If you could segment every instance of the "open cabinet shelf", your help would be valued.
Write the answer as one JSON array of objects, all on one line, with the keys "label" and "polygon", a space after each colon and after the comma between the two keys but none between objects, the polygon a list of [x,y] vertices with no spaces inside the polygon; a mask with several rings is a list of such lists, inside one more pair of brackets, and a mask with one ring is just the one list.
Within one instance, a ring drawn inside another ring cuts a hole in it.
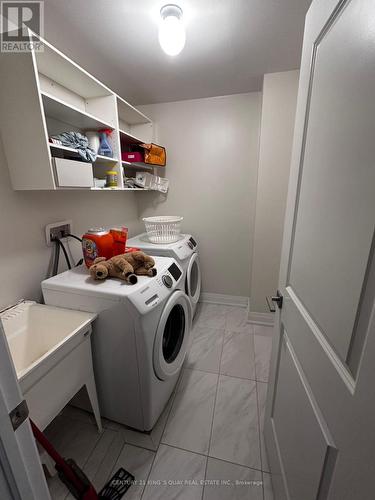
[{"label": "open cabinet shelf", "polygon": [[135,145],[142,144],[144,141],[125,131],[121,129],[119,130],[120,136],[120,140],[127,144],[131,145],[131,144]]},{"label": "open cabinet shelf", "polygon": [[82,110],[55,97],[44,92],[41,92],[44,110],[46,116],[80,129],[84,130],[88,130],[113,129],[114,127],[109,123]]},{"label": "open cabinet shelf", "polygon": [[[88,188],[94,190],[145,191],[141,188],[133,189],[125,187],[125,177],[124,168],[131,167],[128,171],[132,177],[135,168],[154,168],[145,164],[136,165],[121,161],[121,150],[127,150],[137,144],[157,142],[152,121],[145,115],[43,39],[29,30],[30,41],[40,41],[44,44],[42,52],[33,51],[15,55],[0,53],[2,69],[2,91],[0,97],[0,131],[2,136],[13,188],[17,190],[45,190],[80,189],[79,185],[74,185],[74,170],[69,170],[73,177],[73,185],[65,186],[61,184],[54,158],[69,159],[77,172],[83,169],[86,162],[81,161],[77,149],[50,143],[49,137],[66,132],[79,132],[83,134],[89,131],[110,130],[108,141],[113,152],[113,158],[98,155],[96,161],[92,163],[92,176],[94,185],[94,178],[104,179],[108,170],[116,171],[117,177],[117,188]],[[18,147],[21,139],[23,148]]]},{"label": "open cabinet shelf", "polygon": [[[52,151],[54,150],[62,152],[63,157],[65,153],[70,153],[75,156],[76,156],[80,157],[77,149],[61,145],[52,143],[50,143],[50,147]],[[97,155],[96,158],[95,163],[117,163],[118,159],[117,158],[113,158],[101,155]],[[52,156],[56,156],[58,155],[54,155],[52,152]]]},{"label": "open cabinet shelf", "polygon": [[122,188],[116,187],[102,187],[104,188],[98,187],[92,187],[91,190],[96,191],[131,191],[154,191],[154,190],[147,188],[137,188],[139,187],[133,188],[128,188],[124,187]]},{"label": "open cabinet shelf", "polygon": [[134,162],[122,161],[122,165],[126,168],[136,168],[149,169],[153,170],[155,168],[166,168],[163,166],[149,164],[142,162]]}]

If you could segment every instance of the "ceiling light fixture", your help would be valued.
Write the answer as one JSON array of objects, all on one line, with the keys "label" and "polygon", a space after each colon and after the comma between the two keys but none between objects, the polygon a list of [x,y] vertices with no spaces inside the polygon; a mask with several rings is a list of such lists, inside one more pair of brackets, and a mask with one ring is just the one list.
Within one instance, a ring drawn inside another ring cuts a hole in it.
[{"label": "ceiling light fixture", "polygon": [[161,47],[166,54],[172,56],[178,55],[184,47],[186,39],[184,23],[183,22],[183,11],[178,5],[172,4],[167,4],[161,8],[160,13],[161,19],[159,29],[159,42]]}]

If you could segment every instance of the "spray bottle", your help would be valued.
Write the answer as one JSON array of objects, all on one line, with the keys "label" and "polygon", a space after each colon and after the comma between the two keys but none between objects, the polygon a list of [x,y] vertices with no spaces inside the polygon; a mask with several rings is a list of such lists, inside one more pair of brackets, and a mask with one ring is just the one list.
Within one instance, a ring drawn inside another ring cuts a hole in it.
[{"label": "spray bottle", "polygon": [[103,129],[98,131],[100,138],[100,144],[98,152],[99,155],[101,155],[109,157],[113,157],[113,152],[111,147],[107,138],[112,132],[112,130],[110,129]]}]

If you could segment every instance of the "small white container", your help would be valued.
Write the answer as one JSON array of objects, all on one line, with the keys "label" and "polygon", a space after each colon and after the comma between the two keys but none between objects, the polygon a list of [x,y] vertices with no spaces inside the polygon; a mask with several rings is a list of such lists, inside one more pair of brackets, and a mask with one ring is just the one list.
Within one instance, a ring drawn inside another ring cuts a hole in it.
[{"label": "small white container", "polygon": [[165,178],[159,177],[158,178],[156,189],[159,191],[163,193],[167,193],[169,188],[169,180]]},{"label": "small white container", "polygon": [[97,154],[100,146],[100,140],[98,132],[94,131],[87,131],[85,134],[88,140],[90,146],[95,152]]},{"label": "small white container", "polygon": [[97,188],[104,188],[106,185],[106,179],[102,179],[94,178],[94,186]]},{"label": "small white container", "polygon": [[172,243],[180,239],[181,229],[181,224],[184,217],[178,216],[157,216],[153,217],[149,217],[143,218],[145,225],[148,237],[150,242],[158,244],[168,243]]},{"label": "small white container", "polygon": [[136,173],[135,184],[138,186],[147,189],[152,189],[153,181],[153,175],[149,173],[145,172],[138,172]]}]

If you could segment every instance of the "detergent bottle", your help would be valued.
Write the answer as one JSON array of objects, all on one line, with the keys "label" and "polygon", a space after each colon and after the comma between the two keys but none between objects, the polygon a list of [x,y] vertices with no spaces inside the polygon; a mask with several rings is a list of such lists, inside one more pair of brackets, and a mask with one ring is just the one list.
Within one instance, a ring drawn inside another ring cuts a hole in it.
[{"label": "detergent bottle", "polygon": [[101,155],[109,157],[113,157],[113,152],[111,147],[107,138],[112,132],[112,130],[110,129],[103,129],[98,131],[100,139],[100,144],[98,152],[99,155]]},{"label": "detergent bottle", "polygon": [[97,257],[104,257],[109,260],[113,255],[113,243],[114,243],[112,234],[104,228],[99,227],[89,229],[82,237],[82,247],[84,259],[87,268],[89,268],[93,265],[94,261]]}]

